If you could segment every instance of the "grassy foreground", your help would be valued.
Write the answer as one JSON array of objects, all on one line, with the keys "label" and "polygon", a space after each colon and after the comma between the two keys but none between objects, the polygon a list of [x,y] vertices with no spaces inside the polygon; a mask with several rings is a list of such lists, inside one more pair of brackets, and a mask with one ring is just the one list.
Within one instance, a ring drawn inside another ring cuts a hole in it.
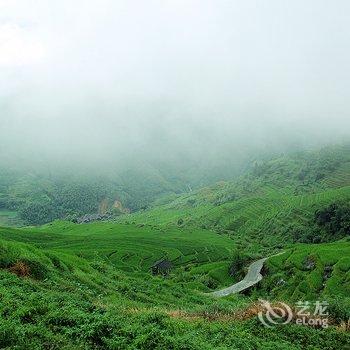
[{"label": "grassy foreground", "polygon": [[[141,227],[106,223],[79,225],[63,222],[57,222],[42,227],[22,230],[4,228],[0,230],[0,276],[1,280],[0,295],[1,304],[0,347],[7,349],[212,349],[317,349],[321,345],[328,349],[339,349],[350,342],[349,334],[335,327],[325,330],[293,325],[266,328],[257,321],[253,300],[242,296],[232,296],[219,301],[203,293],[210,289],[204,284],[213,266],[221,266],[235,248],[231,240],[208,231],[165,230],[161,232],[148,226]],[[149,270],[151,262],[166,255],[174,262],[175,268],[168,278],[153,276]],[[283,258],[276,258],[270,264],[285,264]],[[230,278],[227,274],[219,284]],[[217,276],[224,275],[224,269]]]},{"label": "grassy foreground", "polygon": [[[287,156],[255,164],[247,174],[233,182],[224,182],[185,194],[159,198],[152,206],[131,214],[118,217],[116,221],[75,224],[69,221],[55,221],[39,227],[0,228],[0,349],[166,349],[350,349],[350,240],[350,147],[324,150],[320,152]],[[293,324],[264,327],[257,316],[261,310],[257,298],[294,305],[299,301],[328,301],[330,327],[326,329]],[[258,285],[242,294],[219,299],[212,297],[209,292],[228,286],[240,280],[250,262],[281,251],[285,253],[267,260],[263,272],[264,278]],[[0,225],[13,225],[22,217],[16,214],[16,205],[0,211]],[[152,275],[152,266],[158,261],[166,261],[169,268],[163,275]],[[29,213],[35,217],[44,213],[42,205],[53,206],[50,200],[31,207]],[[64,207],[78,204],[67,199],[75,198],[74,191],[65,197]],[[81,196],[83,204],[87,197]]]}]

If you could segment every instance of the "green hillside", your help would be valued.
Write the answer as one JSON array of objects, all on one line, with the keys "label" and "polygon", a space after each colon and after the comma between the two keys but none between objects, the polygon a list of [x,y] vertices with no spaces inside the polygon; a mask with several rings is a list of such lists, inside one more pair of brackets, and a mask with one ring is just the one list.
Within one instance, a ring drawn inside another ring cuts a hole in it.
[{"label": "green hillside", "polygon": [[[132,225],[123,225],[112,223],[96,223],[81,225],[60,221],[40,227],[22,230],[10,229],[0,229],[0,239],[30,243],[41,249],[52,249],[58,252],[73,254],[86,259],[95,259],[112,265],[121,270],[129,272],[142,272],[149,273],[152,265],[156,262],[163,259],[170,260],[174,269],[180,268],[181,275],[188,275],[193,274],[192,270],[200,266],[203,283],[205,274],[216,276],[215,285],[219,285],[222,282],[229,283],[233,281],[228,274],[228,267],[230,259],[235,249],[235,243],[227,237],[218,235],[212,232],[200,229],[195,230],[165,229],[149,226],[139,227]],[[196,281],[197,287],[201,288],[205,287],[200,281]],[[187,266],[187,271],[181,271],[182,266]]]},{"label": "green hillside", "polygon": [[[159,231],[155,228],[103,223],[80,225],[63,222],[58,222],[38,228],[22,230],[4,228],[0,230],[0,277],[2,282],[0,288],[1,311],[0,344],[1,348],[38,349],[122,349],[126,348],[149,349],[224,349],[238,348],[276,349],[315,349],[321,342],[328,349],[338,349],[345,344],[350,344],[349,335],[333,327],[326,331],[293,325],[271,328],[265,328],[257,319],[251,305],[251,300],[241,296],[231,296],[223,300],[217,300],[201,292],[208,289],[203,283],[203,277],[229,255],[233,245],[230,239],[205,231]],[[166,255],[178,262],[168,277],[152,276],[149,270],[150,262]],[[272,262],[274,267],[277,263],[276,257]]]},{"label": "green hillside", "polygon": [[[326,149],[308,154],[287,155],[255,166],[248,174],[233,182],[224,182],[181,196],[167,203],[158,205],[150,209],[120,218],[124,222],[158,224],[166,226],[199,227],[230,235],[237,243],[241,243],[245,248],[250,247],[251,252],[261,249],[267,249],[274,248],[287,243],[310,241],[310,229],[313,225],[314,214],[318,210],[334,202],[350,201],[350,148],[345,148]],[[314,242],[320,239],[321,232],[315,232]]]},{"label": "green hillside", "polygon": [[[236,180],[220,183],[181,195],[157,196],[151,207],[131,214],[120,214],[116,219],[79,224],[67,220],[57,220],[43,225],[18,228],[0,227],[0,348],[9,349],[240,349],[317,349],[339,349],[350,344],[349,326],[350,284],[350,148],[336,147],[307,153],[298,153],[252,162],[246,174]],[[294,305],[298,301],[322,300],[329,303],[330,327],[325,329],[290,324],[266,328],[258,320],[257,298]],[[250,262],[279,252],[285,252],[267,260],[262,272],[264,277],[260,283],[240,294],[217,299],[209,293],[241,281]],[[95,201],[97,192],[84,184],[84,190],[73,192],[74,182],[60,199],[66,207],[73,206],[76,192],[79,208],[89,208],[91,198]],[[15,210],[2,209],[0,219],[5,226],[22,219]],[[36,202],[42,203],[42,187],[38,187]],[[41,213],[43,207],[31,207]]]},{"label": "green hillside", "polygon": [[[145,208],[162,196],[170,196],[185,192],[190,188],[198,188],[209,184],[221,178],[234,177],[238,172],[238,164],[235,160],[220,167],[220,171],[211,169],[208,164],[188,164],[184,160],[177,162],[148,162],[140,159],[136,162],[125,160],[118,163],[98,166],[93,164],[86,165],[50,164],[44,161],[36,162],[21,166],[19,158],[8,161],[3,160],[0,154],[0,210],[16,212],[17,220],[1,220],[4,224],[13,226],[34,225],[40,225],[57,219],[74,220],[86,214],[106,214],[110,217],[117,216],[128,211],[132,212]],[[121,208],[113,205],[117,202],[121,204]]]},{"label": "green hillside", "polygon": [[332,298],[337,297],[346,297],[350,300],[350,240],[345,240],[332,243],[312,245],[308,244],[297,244],[283,254],[270,259],[267,264],[267,278],[263,280],[262,288],[266,290],[270,296],[291,300],[314,300],[319,296]]},{"label": "green hillside", "polygon": [[18,213],[15,211],[6,210],[2,209],[4,210],[0,210],[0,226],[14,226],[22,224],[20,218],[18,218]]}]

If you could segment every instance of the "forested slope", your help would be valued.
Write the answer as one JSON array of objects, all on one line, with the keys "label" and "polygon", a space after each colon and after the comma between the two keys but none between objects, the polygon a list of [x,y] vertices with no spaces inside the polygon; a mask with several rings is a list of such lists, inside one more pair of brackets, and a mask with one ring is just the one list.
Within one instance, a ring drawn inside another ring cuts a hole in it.
[{"label": "forested slope", "polygon": [[317,212],[324,209],[333,204],[348,207],[350,198],[350,147],[342,147],[326,148],[316,152],[300,153],[284,156],[260,163],[255,163],[250,171],[239,179],[232,182],[221,182],[214,185],[161,203],[148,210],[121,217],[120,220],[129,222],[171,225],[182,227],[200,227],[231,235],[237,241],[245,245],[251,245],[254,251],[257,243],[266,247],[275,247],[281,244],[297,242],[323,242],[335,240],[350,233],[348,232],[336,235],[320,225],[317,219]]}]

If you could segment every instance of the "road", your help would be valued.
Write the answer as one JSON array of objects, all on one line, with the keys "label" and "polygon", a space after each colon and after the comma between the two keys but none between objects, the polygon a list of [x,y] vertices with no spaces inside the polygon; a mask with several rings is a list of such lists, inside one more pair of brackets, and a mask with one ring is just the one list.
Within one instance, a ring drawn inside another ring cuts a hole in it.
[{"label": "road", "polygon": [[264,263],[268,258],[263,258],[256,261],[249,265],[247,273],[243,280],[226,288],[210,293],[216,297],[223,297],[231,294],[238,293],[249,288],[254,285],[258,283],[263,277],[260,273]]},{"label": "road", "polygon": [[260,274],[265,261],[269,258],[285,253],[285,251],[276,254],[269,257],[263,258],[256,261],[249,265],[247,273],[243,280],[226,288],[210,293],[212,295],[216,297],[223,297],[232,294],[238,293],[247,289],[258,283],[264,277]]}]

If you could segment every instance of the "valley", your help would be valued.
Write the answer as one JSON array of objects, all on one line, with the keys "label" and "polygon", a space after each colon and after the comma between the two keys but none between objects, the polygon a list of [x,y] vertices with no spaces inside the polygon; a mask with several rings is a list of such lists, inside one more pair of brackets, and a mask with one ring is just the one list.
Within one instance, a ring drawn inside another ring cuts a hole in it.
[{"label": "valley", "polygon": [[[89,223],[77,223],[70,217],[63,217],[43,224],[15,227],[16,212],[3,208],[0,232],[0,294],[1,308],[0,343],[2,348],[41,348],[42,343],[51,349],[214,349],[248,348],[255,349],[317,349],[321,341],[326,349],[338,349],[350,342],[348,325],[350,298],[350,234],[349,217],[350,185],[348,173],[349,148],[335,148],[313,153],[276,158],[252,167],[246,174],[229,182],[222,182],[187,193],[160,198],[146,208]],[[292,307],[298,302],[327,302],[331,325],[327,329],[289,324],[267,328],[259,322],[260,299],[286,303]]]}]

